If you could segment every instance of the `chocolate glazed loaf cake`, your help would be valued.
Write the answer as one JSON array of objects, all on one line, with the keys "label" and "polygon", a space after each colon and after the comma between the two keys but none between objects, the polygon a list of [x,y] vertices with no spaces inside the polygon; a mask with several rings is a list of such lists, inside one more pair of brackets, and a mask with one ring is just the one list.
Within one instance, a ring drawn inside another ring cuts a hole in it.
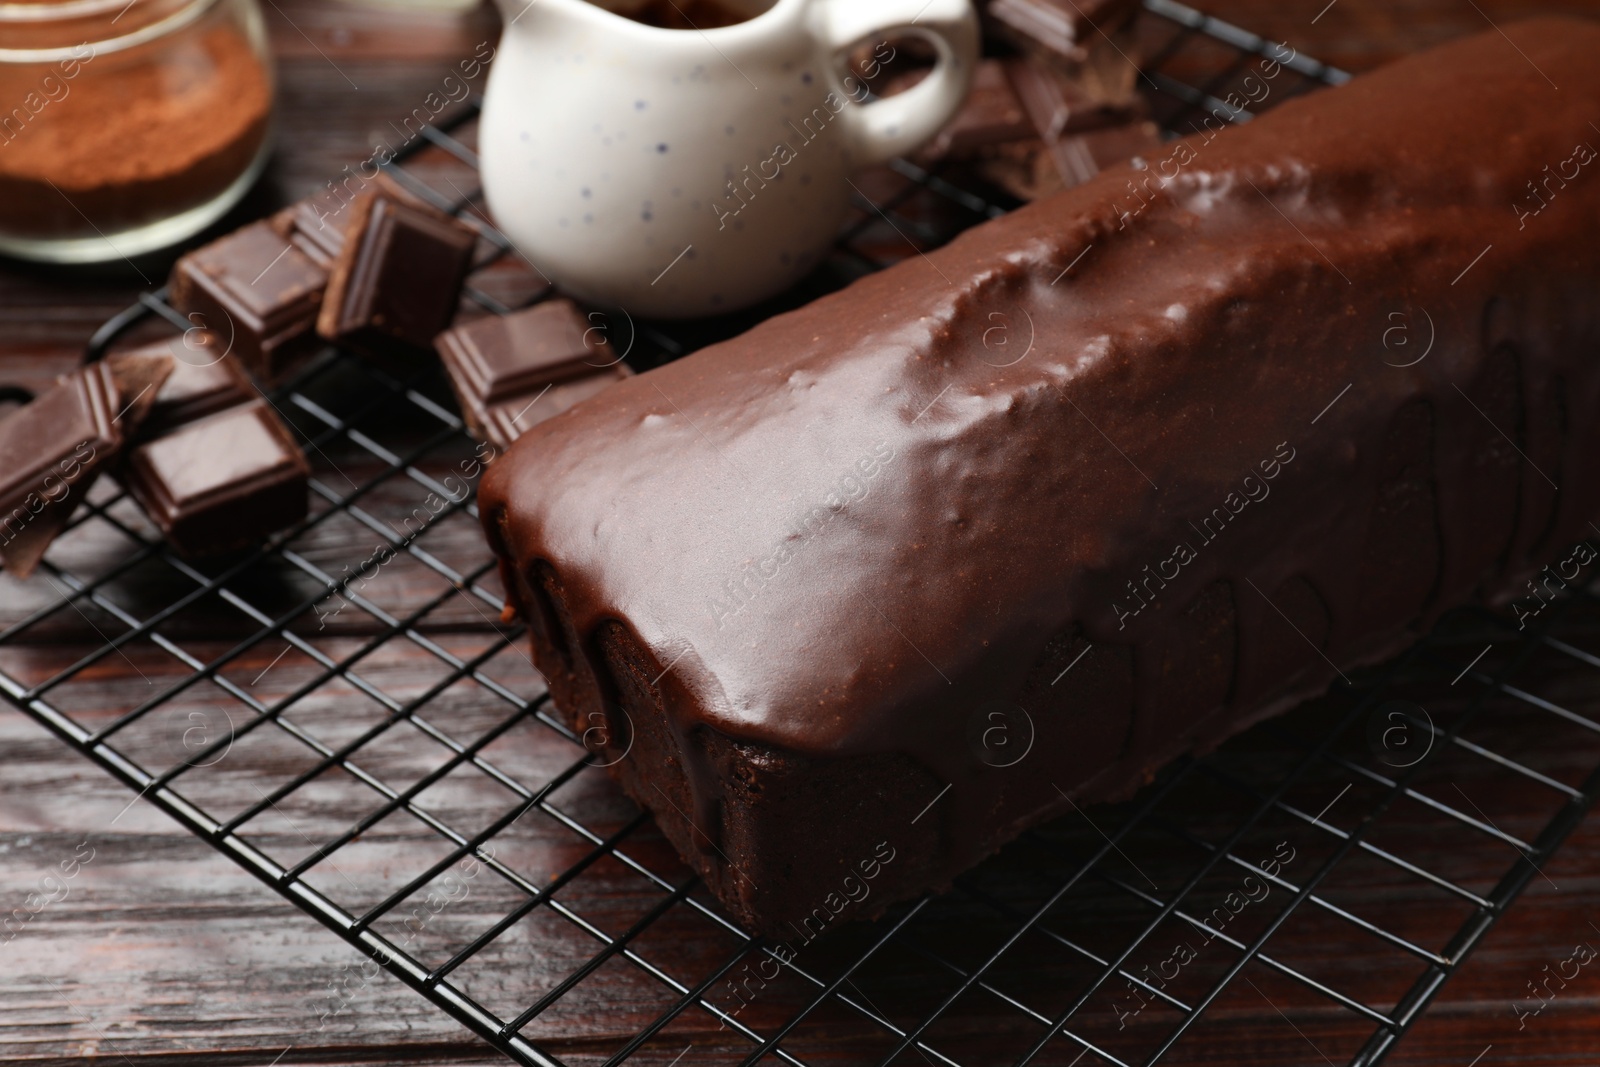
[{"label": "chocolate glazed loaf cake", "polygon": [[790,939],[941,885],[1027,827],[1082,804],[1127,796],[1175,755],[1205,747],[1327,686],[1335,671],[1393,654],[1446,608],[1474,598],[1504,602],[1536,565],[1585,533],[1600,501],[1600,173],[1593,105],[1600,97],[1600,27],[1554,19],[1462,41],[1280,108],[1246,126],[1173,144],[1166,153],[1013,213],[728,342],[625,382],[528,432],[482,481],[482,518],[516,612],[530,623],[537,662],[573,728],[607,741],[613,772],[737,918]]}]

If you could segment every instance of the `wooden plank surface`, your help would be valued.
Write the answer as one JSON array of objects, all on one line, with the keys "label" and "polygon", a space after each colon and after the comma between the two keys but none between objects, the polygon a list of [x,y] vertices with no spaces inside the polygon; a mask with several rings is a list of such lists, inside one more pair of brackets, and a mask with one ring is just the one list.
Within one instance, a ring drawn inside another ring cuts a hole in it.
[{"label": "wooden plank surface", "polygon": [[[0,716],[3,887],[20,910],[41,905],[4,946],[8,992],[0,1001],[0,1057],[70,1062],[94,1056],[263,1063],[293,1045],[292,1062],[479,1061],[488,1054],[413,993],[363,967],[352,952],[272,893],[16,714]],[[1593,943],[1600,878],[1592,862],[1600,825],[1591,819],[1535,882],[1390,1062],[1463,1064],[1492,1043],[1497,1064],[1577,1063],[1600,1035],[1600,984],[1575,980],[1521,1030],[1513,1006],[1580,942]],[[1201,1031],[1165,1061],[1177,1064],[1343,1062],[1369,1029],[1349,1013],[1257,966],[1209,1012]],[[612,962],[529,1028],[528,1034],[571,1063],[597,1062],[672,1001],[640,967]],[[1422,971],[1419,963],[1307,908],[1270,943],[1272,956],[1372,1004],[1398,995]],[[491,954],[458,976],[477,999],[500,1010],[532,1001],[597,951],[598,941],[549,916],[517,928]],[[1441,946],[1469,910],[1380,864],[1354,865],[1322,888],[1326,900],[1428,948]],[[1414,804],[1383,819],[1374,841],[1475,892],[1487,892],[1515,856]],[[382,822],[313,881],[335,898],[368,904],[439,851],[437,837],[407,818]],[[372,807],[375,799],[344,776],[329,776],[246,827],[249,840],[289,863]],[[1570,785],[1600,760],[1600,742],[1504,699],[1476,741]],[[1446,761],[1417,788],[1447,804],[1467,795],[1500,830],[1530,837],[1557,804],[1547,788],[1508,789],[1504,775],[1480,759]],[[425,912],[410,946],[436,963],[522,899],[486,873],[461,864],[435,919]],[[184,796],[226,817],[307,764],[291,746],[240,743],[209,773],[196,773]],[[664,895],[609,860],[561,896],[571,910],[615,936]],[[938,1048],[964,1063],[1000,1062],[985,1052],[1036,1037],[1040,1027],[981,997],[962,1004],[937,1034]],[[901,1023],[918,1016],[949,976],[900,947],[856,978],[861,997]],[[644,959],[681,979],[708,973],[735,942],[681,907],[636,946]],[[1046,924],[1056,933],[1104,951],[1121,942],[1144,913],[1108,884],[1076,892]],[[1007,925],[958,894],[910,929],[911,939],[953,960],[975,958]],[[496,838],[497,857],[538,882],[580,859],[585,843],[542,816]],[[132,691],[163,680],[160,656],[150,653],[106,664],[67,706],[85,726],[104,725]],[[220,697],[196,694],[123,747],[150,767],[181,758],[189,732],[223,730]],[[992,978],[1001,991],[1045,1003],[1084,975],[1058,946],[1038,940]],[[835,1011],[790,1046],[808,1062],[857,1063],[885,1050],[882,1032]],[[577,751],[545,728],[527,725],[490,748],[491,759],[526,782],[551,779]],[[1369,808],[1373,793],[1338,767],[1321,766],[1289,799],[1346,830]],[[691,1044],[698,1063],[735,1063],[750,1047],[695,1011],[637,1060],[662,1065]],[[1197,858],[1161,834],[1137,834],[1112,872],[1171,892]],[[378,712],[348,686],[334,686],[294,709],[295,722],[333,742],[376,720]],[[554,803],[603,835],[625,827],[634,815],[598,771],[585,771]],[[1600,721],[1595,671],[1552,655],[1523,682],[1541,696]],[[456,777],[426,805],[469,830],[514,799],[479,777]],[[1287,773],[1295,750],[1259,730],[1231,746],[1227,767],[1264,787]],[[1333,841],[1291,820],[1272,821],[1236,851],[1265,857],[1279,836],[1298,854],[1285,874],[1311,870]],[[1223,791],[1201,789],[1165,809],[1198,837],[1219,841],[1240,809]],[[983,870],[978,890],[1033,901],[1028,883],[1050,860],[1037,848],[1015,848]],[[415,780],[445,755],[415,740],[363,754],[362,767],[396,784]],[[507,709],[457,689],[429,706],[430,718],[465,737]],[[1173,1019],[1145,1016],[1149,1031],[1121,1032],[1115,1005],[1131,1003],[1124,990],[1090,1004],[1082,1029],[1107,1042],[1148,1040]],[[391,655],[363,665],[364,678],[397,697],[419,692],[431,676],[412,656]],[[625,851],[677,885],[686,874],[648,823],[627,839]],[[780,1023],[809,990],[775,984],[738,1016],[759,1029]],[[820,972],[863,946],[875,930],[864,926],[802,951],[801,962]],[[538,692],[533,673],[509,653],[488,670],[518,693]],[[1097,843],[1087,824],[1054,828],[1047,838],[1080,855]],[[1235,957],[1219,943],[1184,978],[1201,987]],[[1194,935],[1169,926],[1133,962],[1159,966],[1164,942]],[[293,687],[310,668],[286,662],[267,677],[278,692]],[[1236,874],[1195,893],[1200,909],[1220,903]],[[85,649],[63,647],[27,651],[60,663]],[[1315,731],[1319,717],[1298,712],[1290,726]],[[269,666],[266,652],[244,665],[243,678]],[[1582,646],[1600,650],[1600,626],[1590,626]],[[377,926],[399,942],[409,929],[393,922]],[[711,999],[729,1010],[739,1001],[721,989]],[[1114,827],[1118,811],[1102,811],[1097,824]],[[1453,709],[1429,705],[1441,726]],[[187,642],[203,658],[221,648]]]},{"label": "wooden plank surface", "polygon": [[[401,983],[362,968],[360,958],[319,925],[60,744],[27,717],[0,709],[0,913],[14,916],[0,949],[0,1061],[56,1063],[481,1063],[499,1058]],[[315,189],[425,95],[449,66],[497,33],[488,7],[446,17],[319,0],[282,0],[264,6],[279,62],[282,140],[268,179],[225,227]],[[1600,979],[1587,967],[1526,1021],[1513,1008],[1582,941],[1600,946],[1600,823],[1588,819],[1389,1060],[1391,1064],[1590,1064],[1600,1043]],[[1208,10],[1354,72],[1435,42],[1499,24],[1515,39],[1515,17],[1544,12],[1600,14],[1597,0],[1335,0],[1214,0]],[[75,362],[90,332],[166,270],[156,258],[88,273],[9,265],[0,270],[0,367],[8,381],[39,384]],[[1169,1063],[1337,1063],[1353,1038],[1348,1014],[1252,968],[1256,989],[1235,983]],[[598,1063],[673,999],[634,963],[610,960],[527,1032],[570,1063]],[[296,722],[333,745],[384,713],[362,684],[401,701],[427,691],[447,670],[415,641],[396,641],[294,708]],[[514,1011],[594,954],[599,942],[566,921],[531,919],[461,980],[484,1003]],[[144,643],[100,659],[50,698],[92,728],[179,674],[172,657]],[[1311,922],[1274,950],[1349,985],[1402,990],[1418,970],[1341,924]],[[1433,943],[1460,922],[1461,912],[1386,870],[1363,868],[1335,890],[1340,904]],[[408,816],[382,822],[326,874],[329,895],[365,902],[439,841]],[[291,858],[350,823],[373,798],[337,771],[255,828],[266,847]],[[1485,892],[1514,854],[1493,857],[1419,805],[1396,815],[1381,832],[1407,855]],[[113,614],[56,610],[19,645],[0,646],[0,667],[33,685],[101,648],[95,629],[116,633]],[[244,706],[205,682],[127,743],[156,767],[228,729]],[[414,930],[417,950],[444,955],[520,899],[507,885],[463,867],[437,917]],[[961,1002],[936,1037],[961,1063],[996,1063],[1039,1025],[982,998]],[[709,922],[680,906],[638,945],[639,956],[671,975],[705,975],[736,947]],[[218,806],[252,801],[306,764],[295,749],[243,741],[209,779],[199,774],[192,789]],[[565,899],[574,912],[615,934],[662,898],[659,888],[607,858]],[[1586,738],[1509,707],[1493,727],[1495,741],[1565,782],[1596,757]],[[859,982],[861,997],[903,1025],[914,1021],[950,975],[899,948]],[[312,654],[265,641],[234,659],[220,678],[268,705],[318,673]],[[635,1058],[641,1064],[735,1063],[751,1047],[694,1008]],[[505,837],[503,860],[537,882],[583,857],[589,845],[546,813]],[[1478,798],[1507,832],[1532,833],[1552,806],[1549,794],[1494,791],[1499,780],[1468,761],[1431,784]],[[799,1037],[806,1062],[860,1063],[882,1048],[882,1031],[832,1009]],[[208,662],[248,630],[229,606],[208,598],[161,628],[163,637]],[[468,596],[453,596],[426,615],[417,632],[466,658],[499,641],[495,625]],[[493,757],[529,780],[549,779],[579,753],[547,729],[523,723],[493,747]],[[605,833],[628,826],[635,814],[598,771],[583,771],[551,803]],[[958,894],[911,936],[950,958],[965,958],[992,933]],[[468,737],[511,707],[466,678],[428,706],[440,725]],[[352,609],[324,621],[313,611],[294,627],[314,650],[335,659],[356,654],[374,619]],[[368,556],[371,532],[342,519],[318,528],[296,547],[327,571]],[[415,560],[402,560],[371,587],[374,601],[399,613],[449,588]],[[515,798],[474,771],[442,782],[431,808],[462,820]],[[1047,945],[1006,973],[1007,989],[1047,1007],[1071,977]],[[445,755],[413,740],[369,753],[387,779],[414,780]],[[686,873],[648,822],[628,836],[627,852],[673,885]],[[470,522],[457,514],[421,541],[442,560],[466,563],[479,551]],[[1170,889],[1193,859],[1153,840],[1131,848],[1140,869]],[[764,1029],[782,1021],[806,990],[775,985],[738,1017]],[[539,684],[518,651],[504,651],[481,672],[513,693],[535,694]],[[1595,689],[1572,664],[1551,662],[1538,679],[1571,706],[1595,698]],[[1087,889],[1072,936],[1095,937],[1095,916],[1123,917],[1122,890]],[[48,589],[7,585],[0,593],[0,627],[51,605]],[[171,583],[155,560],[107,590],[113,604],[137,611],[144,582]],[[305,574],[260,574],[252,587],[289,605],[316,586]],[[819,973],[869,935],[867,927],[806,950]],[[424,488],[401,475],[380,489],[374,511],[414,505]],[[997,886],[1021,885],[1035,856],[1019,854],[986,871]],[[327,457],[359,484],[379,470],[356,451]],[[1345,780],[1331,771],[1307,781],[1305,804],[1335,795]],[[89,570],[116,565],[115,553],[87,543],[73,562]],[[1108,1042],[1121,1041],[1109,1003],[1093,1016]],[[1251,740],[1260,749],[1269,777],[1287,749]],[[1039,1062],[1068,1063],[1077,1052],[1064,1044]],[[457,457],[441,453],[424,466],[441,475]],[[1067,847],[1088,840],[1082,827],[1065,831]],[[1293,839],[1314,856],[1314,835]],[[1209,954],[1195,973],[1222,965]]]}]

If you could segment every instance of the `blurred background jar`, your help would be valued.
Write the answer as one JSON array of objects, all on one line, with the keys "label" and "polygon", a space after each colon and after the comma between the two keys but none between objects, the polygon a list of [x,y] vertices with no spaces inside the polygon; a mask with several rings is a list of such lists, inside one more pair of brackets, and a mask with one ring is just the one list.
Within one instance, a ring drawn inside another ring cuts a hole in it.
[{"label": "blurred background jar", "polygon": [[79,263],[122,259],[179,242],[215,221],[243,196],[263,168],[270,149],[273,85],[261,13],[255,0],[14,0],[0,3],[0,253],[36,260]]}]

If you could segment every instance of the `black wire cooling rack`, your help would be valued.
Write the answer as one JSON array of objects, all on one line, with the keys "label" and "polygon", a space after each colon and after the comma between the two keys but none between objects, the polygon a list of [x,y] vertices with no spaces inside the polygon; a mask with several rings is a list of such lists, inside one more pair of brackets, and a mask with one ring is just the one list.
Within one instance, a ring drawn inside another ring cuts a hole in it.
[{"label": "black wire cooling rack", "polygon": [[[17,707],[370,958],[311,1007],[318,1027],[344,1014],[351,985],[383,968],[518,1063],[723,1062],[1133,1065],[1202,1062],[1370,1064],[1380,1061],[1587,812],[1600,781],[1600,601],[1569,583],[1522,628],[1485,611],[1454,614],[1400,659],[1161,777],[1129,804],[1095,809],[1030,833],[939,895],[805,944],[753,938],[721,914],[646,818],[619,796],[582,742],[550,711],[518,630],[501,625],[502,593],[479,534],[469,480],[475,454],[435,367],[385,368],[330,349],[273,395],[314,461],[312,516],[252,554],[200,566],[173,555],[115,488],[100,485],[43,566],[44,593],[0,633],[0,691]],[[746,315],[688,327],[617,321],[615,340],[641,368],[665,361],[1004,211],[1008,203],[960,174],[898,162],[872,176],[831,261],[793,295]],[[1183,133],[1202,115],[1247,121],[1237,89],[1265,58],[1283,63],[1270,103],[1346,76],[1169,0],[1147,0],[1145,77],[1158,121]],[[480,312],[504,313],[548,291],[478,211],[473,105],[425,133],[389,170],[399,182],[477,225],[490,251],[467,294]],[[64,669],[31,670],[21,655],[77,613],[108,640]],[[144,330],[190,325],[155,292],[107,324],[91,342],[91,358]],[[149,689],[92,722],[83,688],[127,660]],[[1283,1020],[1282,1035],[1236,1045],[1229,1021],[1248,1011]],[[123,547],[109,556],[84,547],[110,537]]]}]

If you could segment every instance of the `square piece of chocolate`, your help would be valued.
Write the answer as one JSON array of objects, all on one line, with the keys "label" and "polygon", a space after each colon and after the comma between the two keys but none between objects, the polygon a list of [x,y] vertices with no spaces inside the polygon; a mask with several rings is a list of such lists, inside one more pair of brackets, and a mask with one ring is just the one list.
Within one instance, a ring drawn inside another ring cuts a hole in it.
[{"label": "square piece of chocolate", "polygon": [[1141,100],[1134,92],[1110,99],[1090,89],[1082,76],[1069,74],[1056,65],[1034,57],[1017,57],[1002,61],[1006,76],[1037,135],[1049,144],[1071,133],[1125,123],[1132,120],[1140,110]]},{"label": "square piece of chocolate", "polygon": [[632,372],[615,355],[600,329],[592,325],[572,302],[557,297],[506,316],[485,317],[441,334],[435,343],[468,425],[476,435],[503,449],[534,424],[569,407]]},{"label": "square piece of chocolate", "polygon": [[329,269],[329,279],[317,324],[319,333],[327,339],[380,350],[394,343],[426,350],[453,319],[476,250],[477,232],[445,213],[381,193],[366,194],[356,203],[341,250]]},{"label": "square piece of chocolate", "polygon": [[1050,156],[1066,188],[1083,183],[1105,170],[1138,157],[1150,156],[1159,151],[1163,144],[1158,127],[1153,122],[1137,122],[1119,126],[1088,131],[1064,138],[1048,146]]},{"label": "square piece of chocolate", "polygon": [[173,361],[172,372],[158,390],[149,413],[139,427],[137,440],[148,440],[216,412],[257,398],[259,394],[238,360],[225,351],[223,338],[208,331],[191,331],[178,337],[107,356],[107,362],[114,368],[128,361],[155,354],[169,354]]},{"label": "square piece of chocolate", "polygon": [[981,176],[1021,200],[1032,201],[1084,182],[1101,172],[1140,156],[1150,157],[1161,151],[1163,144],[1158,128],[1152,122],[1140,121],[1123,125],[1091,130],[1069,135],[1049,144],[1036,138],[1000,145],[988,150],[974,168]]},{"label": "square piece of chocolate", "polygon": [[183,426],[163,436],[133,448],[121,475],[124,484],[176,551],[186,556],[199,557],[250,546],[267,534],[303,519],[307,512],[307,481],[311,472],[303,454],[281,421],[263,400],[252,400]]},{"label": "square piece of chocolate", "polygon": [[440,336],[436,342],[451,378],[473,397],[485,402],[496,402],[527,393],[548,383],[600,371],[616,363],[604,338],[569,299],[555,298],[505,316],[484,317]]},{"label": "square piece of chocolate", "polygon": [[145,355],[128,358],[116,367],[99,362],[69,374],[42,395],[0,420],[0,561],[12,575],[25,578],[37,567],[50,543],[59,534],[97,476],[122,453],[133,432],[147,414],[172,366],[170,354]]},{"label": "square piece of chocolate", "polygon": [[986,7],[987,15],[1010,31],[1012,37],[1025,44],[1036,44],[1065,59],[1075,62],[1083,60],[1093,38],[1110,32],[1128,22],[1139,9],[1139,0],[990,0]]},{"label": "square piece of chocolate", "polygon": [[217,334],[259,379],[276,381],[293,362],[316,345],[315,322],[327,281],[327,271],[286,240],[267,220],[250,225],[180,258],[172,269],[170,302],[177,310],[200,320],[195,324]]},{"label": "square piece of chocolate", "polygon": [[[1002,60],[983,58],[975,69],[971,87],[961,108],[928,145],[917,153],[918,158],[926,161],[966,159],[982,148],[1031,136],[1034,129],[1006,74]],[[892,88],[903,91],[921,81],[926,75],[926,71],[918,70],[898,79]]]},{"label": "square piece of chocolate", "polygon": [[619,363],[612,368],[580,378],[544,386],[529,399],[519,398],[490,406],[483,417],[485,435],[492,444],[503,450],[534,425],[563,412],[634,373],[625,364]]},{"label": "square piece of chocolate", "polygon": [[[381,172],[371,180],[354,177],[337,186],[330,186],[275,213],[270,221],[276,231],[320,266],[328,268],[339,255],[355,214],[355,206],[364,194],[379,193],[409,204],[421,206],[425,203],[409,192],[388,174]],[[354,190],[349,187],[352,181],[358,184]]]}]

